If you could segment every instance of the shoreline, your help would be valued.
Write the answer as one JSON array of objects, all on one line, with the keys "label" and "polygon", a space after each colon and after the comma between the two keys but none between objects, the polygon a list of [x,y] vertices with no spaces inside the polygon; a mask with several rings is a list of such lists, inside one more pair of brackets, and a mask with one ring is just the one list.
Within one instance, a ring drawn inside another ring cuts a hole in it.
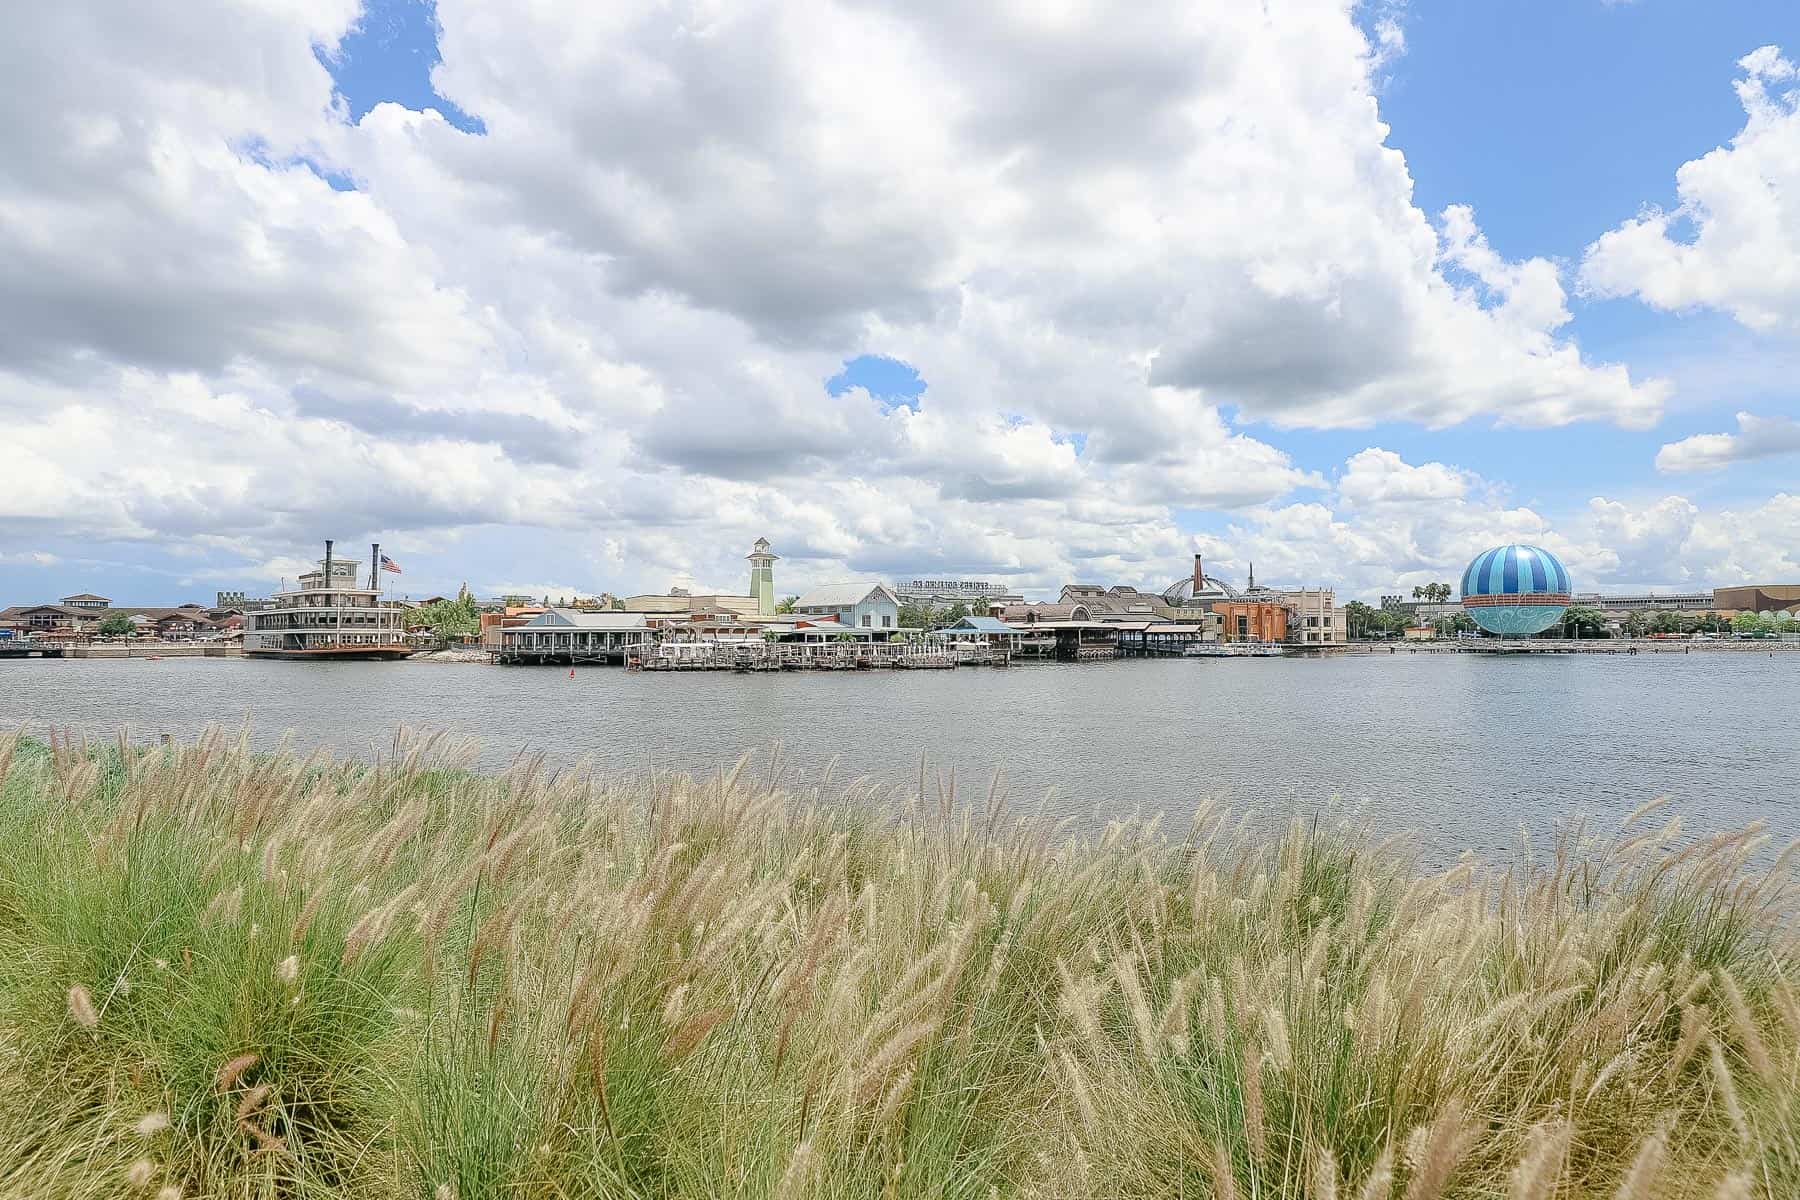
[{"label": "shoreline", "polygon": [[[1285,658],[1375,657],[1409,655],[1555,656],[1560,655],[1683,655],[1701,653],[1800,655],[1800,641],[1722,639],[1702,641],[1641,638],[1580,640],[1574,639],[1367,641],[1318,646],[1279,644],[1279,653],[1252,657]],[[39,648],[25,654],[0,642],[0,670],[11,659],[144,660],[200,658],[250,661],[239,646],[201,643],[121,643],[61,646],[46,654]],[[438,650],[424,650],[398,661],[461,665],[506,666],[613,666],[623,669],[623,663],[499,663],[492,650],[453,646]],[[1143,658],[1221,657],[1121,652],[1072,660],[1035,656],[1016,656],[1007,664],[1016,667],[1058,662],[1109,662]],[[955,662],[952,656],[946,665],[968,667],[991,665],[984,662]]]}]

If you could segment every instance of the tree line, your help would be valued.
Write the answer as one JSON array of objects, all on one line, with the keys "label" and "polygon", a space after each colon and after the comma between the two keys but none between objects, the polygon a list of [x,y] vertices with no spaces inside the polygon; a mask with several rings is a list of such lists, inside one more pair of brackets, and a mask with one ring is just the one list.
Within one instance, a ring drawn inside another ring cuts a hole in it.
[{"label": "tree line", "polygon": [[[1565,610],[1559,623],[1537,636],[1594,639],[1616,636],[1639,637],[1654,635],[1733,634],[1762,637],[1800,632],[1800,623],[1792,613],[1740,612],[1731,617],[1720,613],[1665,610],[1633,610],[1621,615],[1587,604],[1571,604]],[[1416,612],[1394,607],[1377,608],[1358,600],[1345,605],[1347,632],[1352,639],[1375,639],[1401,636],[1406,629],[1420,625]],[[1437,618],[1428,624],[1440,637],[1476,631],[1477,625],[1466,613],[1458,612]],[[1447,603],[1450,590],[1447,584],[1433,584],[1414,589],[1414,595],[1427,603]]]}]

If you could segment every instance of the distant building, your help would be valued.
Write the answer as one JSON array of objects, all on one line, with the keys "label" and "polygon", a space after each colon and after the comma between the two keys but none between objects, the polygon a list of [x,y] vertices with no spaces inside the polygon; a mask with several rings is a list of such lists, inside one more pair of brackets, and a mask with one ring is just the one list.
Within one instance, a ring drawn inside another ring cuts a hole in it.
[{"label": "distant building", "polygon": [[995,616],[1009,624],[1033,625],[1046,622],[1093,621],[1092,613],[1084,603],[1043,603],[1003,604],[990,609],[990,615]]},{"label": "distant building", "polygon": [[83,609],[100,610],[107,610],[113,605],[109,598],[89,593],[83,593],[61,598],[59,603],[64,606]]},{"label": "distant building", "polygon": [[1336,605],[1333,589],[1273,590],[1268,598],[1289,610],[1288,627],[1289,641],[1302,645],[1335,645],[1347,642],[1347,612]]},{"label": "distant building", "polygon": [[1607,611],[1713,611],[1716,607],[1715,593],[1711,591],[1694,592],[1601,594],[1595,593],[1578,594],[1571,597],[1571,604],[1591,606]]},{"label": "distant building", "polygon": [[833,619],[848,627],[891,630],[898,627],[899,598],[886,584],[876,581],[857,581],[824,585],[807,591],[798,598],[792,610],[796,616]]},{"label": "distant building", "polygon": [[765,617],[774,615],[776,606],[773,582],[773,565],[779,558],[770,551],[770,544],[767,539],[759,537],[753,545],[752,553],[746,557],[751,564],[749,594],[754,599],[756,614]]},{"label": "distant building", "polygon": [[1191,573],[1175,581],[1160,594],[1163,603],[1184,614],[1177,619],[1190,619],[1192,615],[1211,611],[1211,606],[1215,601],[1239,598],[1238,590],[1221,579],[1206,573],[1202,554],[1195,553]]},{"label": "distant building", "polygon": [[1009,590],[1006,585],[986,581],[914,579],[903,583],[896,583],[891,589],[902,603],[925,604],[936,606],[946,606],[962,602],[975,612],[984,612],[995,604],[1023,603],[1023,596]]},{"label": "distant building", "polygon": [[478,615],[479,638],[483,646],[490,650],[499,650],[501,643],[502,630],[526,625],[546,611],[542,606],[531,604],[506,604],[497,611],[485,610]]},{"label": "distant building", "polygon": [[622,611],[652,614],[691,614],[727,611],[747,616],[759,615],[758,598],[749,595],[693,594],[686,589],[677,588],[664,595],[640,595],[628,597],[621,601]]},{"label": "distant building", "polygon": [[493,645],[501,662],[564,663],[622,661],[627,655],[647,648],[653,639],[644,614],[617,612],[593,612],[564,608],[551,608],[538,613],[525,623],[497,628]]},{"label": "distant building", "polygon": [[31,633],[76,633],[91,630],[99,624],[103,610],[61,604],[14,606],[0,612],[0,625]]},{"label": "distant building", "polygon": [[1800,613],[1800,584],[1783,585],[1749,585],[1713,589],[1713,607],[1715,611],[1739,611]]},{"label": "distant building", "polygon": [[940,635],[957,642],[985,643],[990,645],[1009,649],[1016,647],[1024,635],[1021,630],[996,618],[985,616],[967,616],[939,631]]},{"label": "distant building", "polygon": [[216,595],[216,601],[213,611],[217,613],[234,612],[242,613],[256,611],[272,607],[273,603],[271,598],[250,596],[242,591],[218,591]]},{"label": "distant building", "polygon": [[1264,600],[1241,599],[1215,602],[1211,608],[1221,621],[1219,640],[1229,642],[1258,642],[1275,643],[1288,641],[1289,631],[1289,611],[1284,604]]},{"label": "distant building", "polygon": [[1109,588],[1088,584],[1070,584],[1064,586],[1059,597],[1059,603],[1086,606],[1093,620],[1110,623],[1170,620],[1161,610],[1169,608],[1158,594],[1139,592],[1135,587],[1120,585]]}]

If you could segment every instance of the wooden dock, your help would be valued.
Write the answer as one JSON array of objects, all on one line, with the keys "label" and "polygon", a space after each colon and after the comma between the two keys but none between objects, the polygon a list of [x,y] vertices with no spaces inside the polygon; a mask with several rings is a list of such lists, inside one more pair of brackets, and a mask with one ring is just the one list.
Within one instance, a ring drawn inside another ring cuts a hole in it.
[{"label": "wooden dock", "polygon": [[626,661],[629,669],[654,672],[677,671],[729,671],[749,673],[807,670],[851,671],[868,670],[946,670],[960,667],[1009,665],[1012,655],[1005,649],[988,645],[946,646],[938,643],[667,643],[646,649]]},{"label": "wooden dock", "polygon": [[241,646],[235,643],[167,643],[145,642],[89,643],[69,641],[40,641],[36,639],[0,639],[0,658],[145,659],[186,658],[242,658]]}]

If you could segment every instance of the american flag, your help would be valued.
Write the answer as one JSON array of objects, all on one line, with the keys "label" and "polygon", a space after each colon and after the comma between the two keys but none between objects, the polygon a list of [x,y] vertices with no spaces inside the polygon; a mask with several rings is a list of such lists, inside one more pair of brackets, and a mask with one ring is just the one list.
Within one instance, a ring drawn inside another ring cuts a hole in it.
[{"label": "american flag", "polygon": [[398,574],[403,572],[401,567],[393,560],[384,554],[380,556],[380,566],[381,570]]}]

